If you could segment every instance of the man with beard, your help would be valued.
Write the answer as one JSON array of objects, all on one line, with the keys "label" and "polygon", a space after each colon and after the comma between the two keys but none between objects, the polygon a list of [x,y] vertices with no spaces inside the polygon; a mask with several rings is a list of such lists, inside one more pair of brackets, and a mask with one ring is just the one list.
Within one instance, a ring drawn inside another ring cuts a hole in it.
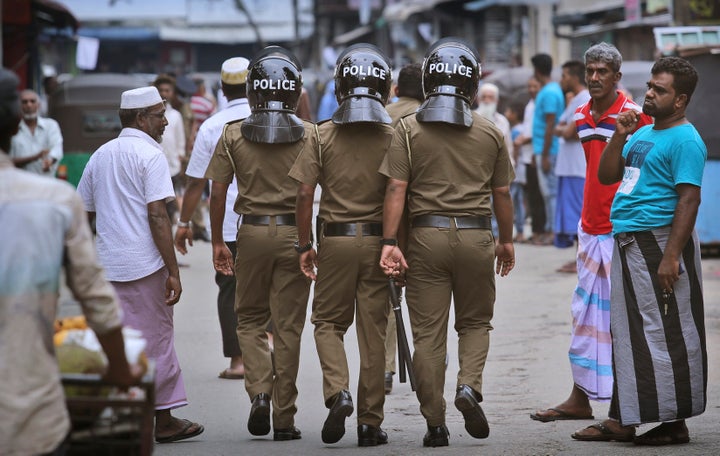
[{"label": "man with beard", "polygon": [[[599,43],[589,48],[585,54],[585,77],[591,99],[575,111],[574,122],[585,153],[586,169],[583,203],[578,233],[577,269],[578,282],[572,297],[571,312],[573,319],[573,326],[569,354],[573,379],[573,386],[569,397],[557,406],[536,412],[530,418],[544,422],[559,420],[593,419],[590,401],[606,402],[610,400],[613,385],[612,366],[612,347],[610,331],[610,269],[612,258],[612,245],[610,211],[617,185],[603,185],[598,179],[598,166],[600,157],[614,130],[617,115],[626,111],[640,112],[640,107],[625,96],[617,87],[621,79],[622,56],[614,46],[606,43]],[[637,122],[640,126],[652,123],[652,119],[643,113]]]},{"label": "man with beard", "polygon": [[123,310],[123,324],[140,330],[147,341],[146,355],[156,361],[155,406],[155,441],[165,443],[185,439],[198,435],[204,431],[203,425],[172,417],[171,410],[188,404],[181,371],[174,347],[173,306],[179,301],[182,290],[177,262],[173,246],[171,223],[166,210],[166,202],[175,198],[167,162],[159,144],[167,121],[165,117],[165,105],[157,89],[151,86],[126,91],[122,93],[119,115],[123,129],[117,138],[101,146],[91,157],[77,186],[90,218],[96,220],[98,256],[114,288]]},{"label": "man with beard", "polygon": [[694,226],[700,201],[702,179],[708,151],[695,127],[686,119],[685,112],[698,81],[697,71],[686,60],[676,57],[660,58],[653,66],[642,111],[655,118],[655,124],[642,127],[627,141],[627,136],[637,128],[639,116],[634,110],[618,115],[616,130],[601,157],[598,172],[599,181],[606,184],[621,182],[612,205],[611,216],[615,241],[612,270],[611,325],[614,339],[613,362],[616,378],[608,420],[594,427],[604,437],[608,421],[623,428],[620,435],[633,437],[635,426],[646,423],[661,422],[658,426],[632,440],[638,445],[686,444],[690,439],[685,419],[703,413],[706,405],[707,363],[699,241]]},{"label": "man with beard", "polygon": [[501,131],[505,140],[506,145],[509,147],[512,143],[510,131],[510,124],[508,120],[504,115],[497,111],[499,100],[499,89],[497,85],[490,83],[485,83],[480,86],[477,97],[478,102],[478,106],[475,110],[477,113],[494,123]]},{"label": "man with beard", "polygon": [[20,95],[22,118],[18,132],[13,138],[9,152],[15,166],[45,176],[54,176],[59,162],[63,157],[63,140],[59,125],[55,120],[39,116],[38,112],[40,107],[37,93],[31,90],[23,90]]}]

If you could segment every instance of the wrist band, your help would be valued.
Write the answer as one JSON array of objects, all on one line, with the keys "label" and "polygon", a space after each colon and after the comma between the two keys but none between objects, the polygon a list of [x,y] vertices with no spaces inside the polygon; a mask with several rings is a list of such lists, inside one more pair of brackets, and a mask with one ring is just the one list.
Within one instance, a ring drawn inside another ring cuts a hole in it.
[{"label": "wrist band", "polygon": [[177,225],[178,228],[189,228],[191,223],[190,221],[186,222],[183,222],[178,220]]},{"label": "wrist band", "polygon": [[380,240],[380,244],[383,245],[392,246],[396,246],[399,244],[398,243],[397,239],[388,239],[384,238]]}]

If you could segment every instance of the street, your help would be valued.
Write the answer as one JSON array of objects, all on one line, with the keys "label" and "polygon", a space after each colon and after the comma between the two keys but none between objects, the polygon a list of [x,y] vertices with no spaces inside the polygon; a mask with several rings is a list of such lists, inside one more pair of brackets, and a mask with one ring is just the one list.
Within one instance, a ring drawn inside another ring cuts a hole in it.
[{"label": "street", "polygon": [[[309,318],[303,336],[296,423],[303,433],[302,439],[290,442],[273,442],[272,435],[258,438],[249,434],[246,427],[250,404],[242,380],[223,380],[216,377],[227,364],[222,356],[216,307],[210,244],[197,242],[188,255],[179,259],[190,267],[182,268],[183,294],[175,313],[176,344],[191,405],[176,411],[176,416],[198,421],[205,425],[205,432],[193,440],[156,446],[155,455],[302,455],[337,450],[344,455],[367,454],[404,454],[571,455],[621,454],[638,455],[701,455],[716,454],[720,438],[717,427],[720,420],[720,387],[717,382],[720,333],[720,259],[703,260],[709,366],[708,407],[704,415],[688,420],[691,444],[659,449],[635,446],[625,443],[578,442],[570,438],[571,432],[593,421],[561,421],[545,424],[530,420],[529,414],[537,409],[555,405],[565,399],[572,385],[567,352],[570,330],[570,295],[575,285],[575,275],[555,273],[555,269],[575,255],[571,249],[517,245],[517,267],[508,277],[497,280],[498,289],[489,358],[486,364],[483,407],[491,427],[490,438],[479,441],[467,435],[461,415],[452,404],[457,370],[457,339],[454,329],[450,331],[448,348],[449,362],[445,392],[450,440],[449,448],[422,448],[425,423],[409,384],[399,384],[396,375],[393,392],[386,398],[384,430],[389,433],[388,445],[371,448],[357,448],[355,413],[346,422],[346,434],[338,444],[324,445],[319,437],[327,412],[322,398],[321,375]],[[355,334],[352,327],[347,333],[346,344],[351,372],[351,392],[355,395],[359,359]],[[595,419],[605,419],[608,404],[593,403]],[[651,427],[647,425],[640,428],[641,433]]]}]

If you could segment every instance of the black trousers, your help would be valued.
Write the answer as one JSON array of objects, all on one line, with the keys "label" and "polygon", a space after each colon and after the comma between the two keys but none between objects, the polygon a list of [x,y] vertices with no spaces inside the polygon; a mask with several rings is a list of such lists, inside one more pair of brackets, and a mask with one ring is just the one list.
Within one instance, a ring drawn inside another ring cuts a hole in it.
[{"label": "black trousers", "polygon": [[[223,353],[226,358],[234,357],[242,355],[237,338],[237,315],[235,311],[235,302],[236,280],[235,276],[226,276],[216,271],[215,281],[219,289],[217,300],[218,314],[220,323],[223,346]],[[237,253],[236,242],[225,242],[233,255],[233,265]]]},{"label": "black trousers", "polygon": [[526,167],[526,177],[527,181],[525,189],[528,200],[528,203],[531,219],[532,234],[541,234],[545,232],[546,218],[547,217],[544,199],[539,183],[538,176],[538,169],[536,165],[529,163]]}]

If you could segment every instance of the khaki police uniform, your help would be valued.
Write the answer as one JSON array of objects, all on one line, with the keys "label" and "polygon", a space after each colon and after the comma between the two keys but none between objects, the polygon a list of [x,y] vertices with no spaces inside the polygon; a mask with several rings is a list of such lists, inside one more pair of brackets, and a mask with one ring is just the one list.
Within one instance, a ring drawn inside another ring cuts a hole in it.
[{"label": "khaki police uniform", "polygon": [[318,266],[311,319],[315,327],[314,334],[323,373],[323,394],[326,401],[341,391],[349,389],[349,375],[343,337],[357,314],[357,329],[360,357],[360,372],[357,397],[357,423],[379,427],[383,421],[384,391],[384,343],[387,320],[388,287],[387,280],[379,266],[382,213],[386,181],[377,171],[391,142],[393,131],[389,125],[377,123],[358,123],[339,126],[329,122],[319,123],[320,147],[306,147],[290,172],[290,177],[311,187],[319,183],[322,188],[319,217],[322,221],[319,231]]},{"label": "khaki police uniform", "polygon": [[[395,314],[392,308],[392,303],[389,307],[387,332],[386,333],[385,351],[386,355],[385,364],[385,371],[395,373],[396,369],[397,334]],[[397,101],[385,107],[392,120],[391,126],[394,128],[398,125],[401,118],[412,113],[416,112],[421,103],[419,100],[411,97],[399,97]],[[404,246],[401,246],[401,250],[405,250]],[[402,223],[407,222],[404,219]]]},{"label": "khaki police uniform", "polygon": [[[233,175],[237,176],[238,197],[233,210],[242,216],[237,236],[237,255],[235,260],[236,292],[235,307],[238,319],[237,334],[246,369],[245,386],[251,399],[261,393],[269,394],[273,407],[273,425],[275,429],[287,429],[294,425],[297,393],[296,382],[299,362],[301,334],[304,326],[311,281],[301,272],[293,245],[297,237],[294,213],[297,184],[286,175],[307,142],[311,142],[315,132],[313,124],[305,122],[305,137],[294,143],[274,144],[254,143],[241,136],[241,120],[227,125],[213,155],[205,177],[221,183],[232,183]],[[271,317],[274,326],[275,378],[265,331]]]},{"label": "khaki police uniform", "polygon": [[482,375],[488,349],[495,297],[494,256],[494,239],[490,225],[492,188],[510,186],[514,174],[502,133],[489,121],[473,112],[473,125],[469,128],[443,123],[418,123],[414,114],[404,118],[402,124],[396,128],[392,145],[381,168],[381,174],[408,183],[407,194],[411,225],[406,256],[408,263],[406,294],[415,347],[413,359],[421,411],[430,427],[445,424],[444,386],[448,315],[452,295],[455,306],[455,328],[459,337],[459,362],[458,385],[466,384],[478,392],[482,391]]}]

